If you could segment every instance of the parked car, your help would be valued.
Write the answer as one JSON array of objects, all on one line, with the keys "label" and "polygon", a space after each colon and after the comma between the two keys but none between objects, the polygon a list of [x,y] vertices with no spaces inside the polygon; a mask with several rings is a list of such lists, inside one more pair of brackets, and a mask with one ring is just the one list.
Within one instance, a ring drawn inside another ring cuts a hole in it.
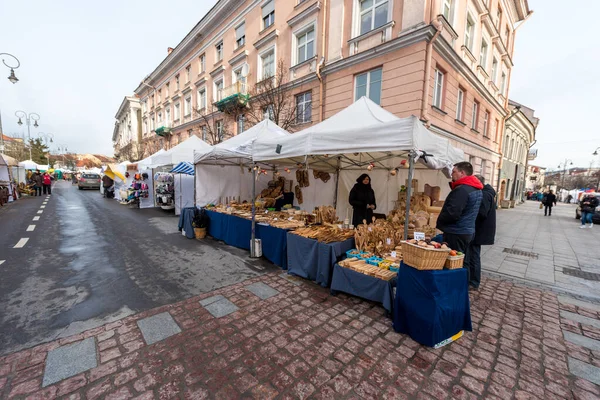
[{"label": "parked car", "polygon": [[[595,212],[592,218],[593,222],[597,224],[600,224],[600,206],[596,208]],[[581,219],[581,206],[579,203],[576,209],[576,214],[575,218],[577,219]],[[598,199],[600,202],[600,193],[594,193],[594,194]]]},{"label": "parked car", "polygon": [[78,186],[79,190],[86,189],[95,189],[99,190],[100,189],[101,181],[101,177],[97,174],[92,174],[86,173],[88,174],[82,174],[78,181]]}]

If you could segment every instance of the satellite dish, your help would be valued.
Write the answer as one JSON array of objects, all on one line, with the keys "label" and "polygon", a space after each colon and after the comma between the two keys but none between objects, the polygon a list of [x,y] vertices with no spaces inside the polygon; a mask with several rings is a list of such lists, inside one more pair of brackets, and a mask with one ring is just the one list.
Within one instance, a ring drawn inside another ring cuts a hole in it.
[{"label": "satellite dish", "polygon": [[249,68],[248,64],[243,64],[241,72],[243,77],[247,77],[249,73]]}]

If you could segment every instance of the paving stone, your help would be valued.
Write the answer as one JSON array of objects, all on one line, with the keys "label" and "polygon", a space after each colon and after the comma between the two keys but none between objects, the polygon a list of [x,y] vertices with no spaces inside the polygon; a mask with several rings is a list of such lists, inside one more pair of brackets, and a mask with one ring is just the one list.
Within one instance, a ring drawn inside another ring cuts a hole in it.
[{"label": "paving stone", "polygon": [[153,315],[153,316],[138,320],[137,324],[147,344],[150,345],[165,339],[181,332],[180,328],[168,312]]},{"label": "paving stone", "polygon": [[82,341],[57,348],[49,352],[46,362],[42,387],[45,387],[52,384],[74,376],[97,366],[96,347],[94,338],[88,338]]},{"label": "paving stone", "polygon": [[563,310],[560,310],[560,315],[561,317],[572,321],[577,322],[595,327],[600,329],[600,320],[593,318],[588,317],[575,313]]},{"label": "paving stone", "polygon": [[563,333],[566,340],[570,342],[587,348],[596,351],[600,351],[600,341],[589,338],[582,335],[576,334],[568,331],[564,331]]},{"label": "paving stone", "polygon": [[213,303],[225,298],[225,297],[221,295],[217,295],[215,296],[209,297],[199,301],[200,305],[205,307],[206,306]]},{"label": "paving stone", "polygon": [[280,292],[265,284],[261,282],[257,282],[247,286],[245,288],[263,300],[267,299],[271,297],[276,296]]},{"label": "paving stone", "polygon": [[569,357],[568,360],[569,369],[571,373],[581,378],[585,379],[598,385],[600,385],[600,368]]},{"label": "paving stone", "polygon": [[598,312],[600,312],[600,304],[596,304],[579,300],[571,297],[562,295],[557,295],[558,299],[560,303],[573,305]]},{"label": "paving stone", "polygon": [[288,274],[287,272],[284,272],[279,275],[280,277],[285,279],[293,284],[297,286],[300,286],[302,282],[302,279],[296,276]]},{"label": "paving stone", "polygon": [[210,303],[204,307],[208,312],[216,318],[220,318],[228,315],[237,311],[238,311],[238,307],[226,298],[222,298]]}]

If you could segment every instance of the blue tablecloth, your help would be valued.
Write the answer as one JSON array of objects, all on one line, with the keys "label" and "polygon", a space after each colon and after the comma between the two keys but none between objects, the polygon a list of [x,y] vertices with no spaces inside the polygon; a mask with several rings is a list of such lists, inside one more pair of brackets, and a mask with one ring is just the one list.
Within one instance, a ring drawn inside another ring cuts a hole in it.
[{"label": "blue tablecloth", "polygon": [[[250,249],[251,231],[251,221],[234,215],[230,215],[206,210],[211,222],[207,233],[214,238],[222,241],[229,245],[248,250]],[[256,238],[262,240],[262,244],[263,256],[285,270],[287,263],[286,255],[287,243],[286,230],[270,226],[255,224]]]},{"label": "blue tablecloth", "polygon": [[347,293],[358,297],[377,302],[382,303],[383,307],[391,314],[393,306],[393,287],[396,286],[396,278],[387,281],[360,273],[347,268],[342,267],[336,263],[334,267],[333,274],[331,281],[331,294],[335,295],[339,292]]},{"label": "blue tablecloth", "polygon": [[181,212],[178,225],[178,231],[184,231],[186,237],[191,239],[195,238],[195,234],[193,228],[192,222],[194,217],[195,207],[185,207]]},{"label": "blue tablecloth", "polygon": [[424,345],[432,347],[463,330],[471,332],[472,328],[468,291],[467,270],[463,268],[452,270],[419,271],[402,263],[399,269],[393,315],[393,325],[395,330],[400,333],[406,333],[414,340]]},{"label": "blue tablecloth", "polygon": [[316,240],[303,237],[292,233],[287,233],[287,261],[288,273],[302,277],[316,282],[323,287],[329,287],[331,283],[331,278],[334,265],[345,255],[345,252],[355,247],[353,238],[347,240],[343,242],[325,243],[321,243]]}]

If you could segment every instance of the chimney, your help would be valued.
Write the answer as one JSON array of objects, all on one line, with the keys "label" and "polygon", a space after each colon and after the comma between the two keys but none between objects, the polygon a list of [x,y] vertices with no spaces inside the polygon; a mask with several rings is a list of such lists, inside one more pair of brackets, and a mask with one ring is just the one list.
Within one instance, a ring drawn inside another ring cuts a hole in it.
[{"label": "chimney", "polygon": [[168,54],[172,54],[171,53],[174,49],[172,47],[168,47],[167,52],[168,50]]}]

